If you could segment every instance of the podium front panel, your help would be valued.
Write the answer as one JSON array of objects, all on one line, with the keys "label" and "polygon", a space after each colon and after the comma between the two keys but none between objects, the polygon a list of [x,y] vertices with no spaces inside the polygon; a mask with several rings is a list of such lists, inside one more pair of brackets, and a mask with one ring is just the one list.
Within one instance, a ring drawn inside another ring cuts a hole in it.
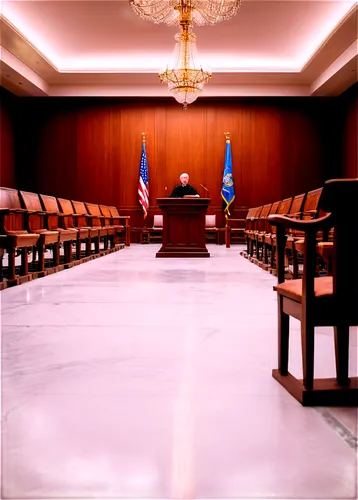
[{"label": "podium front panel", "polygon": [[211,199],[205,198],[160,198],[156,200],[163,213],[163,243],[161,249],[157,252],[156,257],[211,257],[206,247],[205,222],[205,215]]}]

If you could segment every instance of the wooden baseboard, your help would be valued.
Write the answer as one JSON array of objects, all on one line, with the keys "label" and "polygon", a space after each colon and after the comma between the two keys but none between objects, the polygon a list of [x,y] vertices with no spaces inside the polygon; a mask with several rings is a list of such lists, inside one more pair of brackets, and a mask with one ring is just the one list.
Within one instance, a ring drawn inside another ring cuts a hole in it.
[{"label": "wooden baseboard", "polygon": [[351,406],[358,407],[358,377],[352,377],[348,386],[340,386],[335,378],[319,379],[315,379],[313,389],[306,389],[303,384],[302,380],[297,379],[289,373],[286,375],[281,375],[278,369],[273,369],[272,374],[273,378],[279,382],[294,398],[304,406]]}]

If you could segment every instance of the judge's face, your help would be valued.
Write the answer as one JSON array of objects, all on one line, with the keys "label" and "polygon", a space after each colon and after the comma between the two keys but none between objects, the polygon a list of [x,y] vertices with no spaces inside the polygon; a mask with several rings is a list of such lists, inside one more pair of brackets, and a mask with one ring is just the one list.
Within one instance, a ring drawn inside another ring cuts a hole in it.
[{"label": "judge's face", "polygon": [[189,177],[188,174],[183,174],[180,176],[180,180],[183,185],[187,185],[189,181]]}]

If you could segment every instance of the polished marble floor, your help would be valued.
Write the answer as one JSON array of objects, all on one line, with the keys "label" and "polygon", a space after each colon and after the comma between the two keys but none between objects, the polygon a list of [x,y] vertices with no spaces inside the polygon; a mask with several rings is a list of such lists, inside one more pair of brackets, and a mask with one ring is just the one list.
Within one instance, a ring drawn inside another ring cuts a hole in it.
[{"label": "polished marble floor", "polygon": [[[271,376],[271,370],[276,367],[276,327],[277,317],[276,296],[272,289],[277,280],[240,256],[239,248],[210,245],[211,259],[154,259],[159,245],[133,245],[124,250],[71,269],[1,292],[2,336],[2,498],[21,499],[88,498],[145,499],[350,499],[357,498],[357,410],[350,408],[302,408]],[[332,329],[320,328],[316,334],[317,376],[334,376],[334,355]],[[293,320],[290,368],[295,375],[301,375],[299,324]],[[357,334],[352,330],[351,357],[352,374],[357,372]]]}]

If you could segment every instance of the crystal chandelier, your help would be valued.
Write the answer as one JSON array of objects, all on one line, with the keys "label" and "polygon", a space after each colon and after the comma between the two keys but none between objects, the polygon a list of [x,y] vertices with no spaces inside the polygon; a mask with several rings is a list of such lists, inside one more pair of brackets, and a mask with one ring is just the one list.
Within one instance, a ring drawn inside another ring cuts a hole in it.
[{"label": "crystal chandelier", "polygon": [[144,19],[159,23],[165,23],[170,26],[179,25],[182,31],[175,36],[176,44],[176,59],[173,69],[167,68],[158,75],[162,83],[167,83],[169,90],[177,101],[182,104],[185,111],[190,103],[195,101],[205,85],[212,76],[211,72],[197,67],[195,61],[196,37],[192,31],[192,25],[214,24],[229,19],[235,15],[241,3],[241,0],[129,0],[130,4],[135,12]]},{"label": "crystal chandelier", "polygon": [[162,83],[167,83],[169,91],[173,94],[173,96],[179,103],[183,104],[183,109],[186,110],[188,105],[195,101],[202,90],[204,85],[211,79],[211,72],[197,67],[195,60],[196,44],[196,36],[191,30],[190,23],[183,20],[181,24],[182,32],[175,35],[176,45],[175,51],[176,53],[175,63],[173,69],[168,68],[160,73],[159,77]]},{"label": "crystal chandelier", "polygon": [[241,3],[241,0],[129,0],[134,11],[144,19],[152,21],[155,23],[165,23],[170,26],[180,24],[181,16],[184,13],[190,12],[193,23],[197,25],[214,24],[229,19],[235,15]]}]

